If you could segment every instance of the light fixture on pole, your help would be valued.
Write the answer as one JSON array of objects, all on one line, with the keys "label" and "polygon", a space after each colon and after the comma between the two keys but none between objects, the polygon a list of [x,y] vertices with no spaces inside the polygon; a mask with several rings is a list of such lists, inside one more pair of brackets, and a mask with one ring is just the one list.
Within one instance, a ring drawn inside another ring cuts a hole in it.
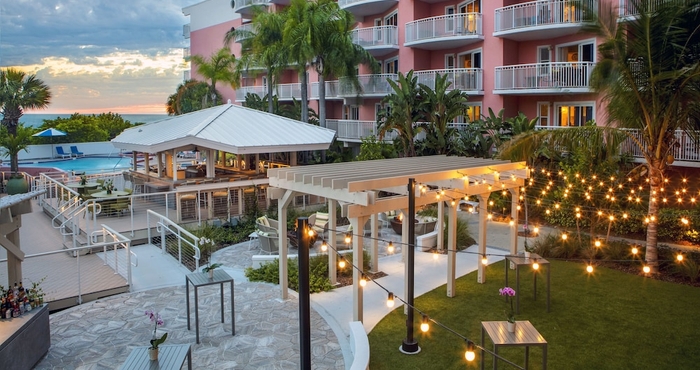
[{"label": "light fixture on pole", "polygon": [[408,239],[409,243],[407,257],[407,300],[406,302],[408,309],[406,321],[407,334],[400,348],[401,352],[408,354],[416,354],[420,352],[420,348],[417,341],[414,337],[414,269],[415,247],[415,195],[416,187],[414,178],[409,178],[408,183],[408,214],[405,221],[408,223]]}]

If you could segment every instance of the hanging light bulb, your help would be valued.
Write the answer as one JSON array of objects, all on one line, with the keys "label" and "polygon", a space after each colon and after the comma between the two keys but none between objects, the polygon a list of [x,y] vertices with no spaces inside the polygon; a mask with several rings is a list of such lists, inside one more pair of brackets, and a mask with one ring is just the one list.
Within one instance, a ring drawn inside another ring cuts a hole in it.
[{"label": "hanging light bulb", "polygon": [[538,264],[537,259],[535,259],[532,265],[533,270],[538,270],[539,268],[539,262]]},{"label": "hanging light bulb", "polygon": [[309,228],[307,232],[307,233],[309,237],[313,237],[315,233],[315,231],[313,229]]},{"label": "hanging light bulb", "polygon": [[592,265],[588,265],[586,268],[586,270],[588,273],[592,273],[593,271],[593,267]]},{"label": "hanging light bulb", "polygon": [[420,326],[421,331],[424,332],[424,333],[429,331],[429,319],[427,315],[422,315],[422,322]]},{"label": "hanging light bulb", "polygon": [[566,234],[562,234],[562,240],[566,240],[568,239],[568,235]]},{"label": "hanging light bulb", "polygon": [[633,255],[637,255],[638,253],[638,249],[637,247],[633,247],[631,251]]},{"label": "hanging light bulb", "polygon": [[645,265],[643,268],[643,272],[646,274],[649,274],[650,272],[650,267]]},{"label": "hanging light bulb", "polygon": [[348,233],[347,233],[344,240],[346,244],[350,244],[352,240],[352,234]]},{"label": "hanging light bulb", "polygon": [[534,227],[533,231],[535,234],[539,233],[539,229],[538,227]]},{"label": "hanging light bulb", "polygon": [[433,253],[433,259],[436,260],[438,259],[438,253],[439,252],[435,251]]},{"label": "hanging light bulb", "polygon": [[473,342],[469,341],[467,343],[467,349],[465,353],[465,359],[469,362],[474,361],[476,355],[475,352],[475,347]]},{"label": "hanging light bulb", "polygon": [[395,302],[394,301],[394,295],[391,291],[390,293],[389,291],[388,296],[386,303],[387,307],[391,308],[394,307]]},{"label": "hanging light bulb", "polygon": [[393,242],[391,241],[389,241],[389,243],[387,247],[387,252],[390,254],[394,253],[395,247],[394,249]]},{"label": "hanging light bulb", "polygon": [[684,258],[682,254],[678,254],[676,257],[677,261],[682,262]]},{"label": "hanging light bulb", "polygon": [[601,242],[600,240],[596,240],[594,244],[596,247],[600,247],[601,246]]},{"label": "hanging light bulb", "polygon": [[360,277],[359,283],[361,287],[365,287],[367,283],[367,280],[366,275],[362,274],[361,279]]},{"label": "hanging light bulb", "polygon": [[323,240],[321,246],[321,250],[322,252],[326,252],[328,250],[328,246],[325,240]]},{"label": "hanging light bulb", "polygon": [[481,261],[483,265],[487,265],[488,264],[488,260],[486,255],[483,255]]},{"label": "hanging light bulb", "polygon": [[345,268],[346,264],[346,262],[345,260],[341,255],[338,262],[339,269],[340,267],[341,269]]}]

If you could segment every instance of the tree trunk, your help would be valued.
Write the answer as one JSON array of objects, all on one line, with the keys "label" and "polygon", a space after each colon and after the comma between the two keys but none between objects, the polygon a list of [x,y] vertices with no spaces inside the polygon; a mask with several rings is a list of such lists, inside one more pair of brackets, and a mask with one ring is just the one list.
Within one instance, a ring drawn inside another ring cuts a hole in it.
[{"label": "tree trunk", "polygon": [[268,80],[267,87],[268,108],[268,112],[274,114],[273,95],[273,83],[272,70],[270,67],[267,71]]},{"label": "tree trunk", "polygon": [[325,88],[325,79],[322,72],[318,72],[319,86],[319,121],[320,127],[327,127],[326,120],[326,116],[325,95],[326,93]]},{"label": "tree trunk", "polygon": [[660,196],[660,188],[663,182],[662,175],[663,171],[662,167],[663,163],[655,159],[649,166],[650,192],[649,199],[648,212],[649,222],[647,226],[645,259],[653,274],[658,273],[658,256],[657,243],[658,227],[659,201],[653,202],[652,203],[651,198]]},{"label": "tree trunk", "polygon": [[307,90],[308,84],[308,76],[305,69],[300,72],[301,76],[300,75],[301,85],[301,121],[308,123],[309,118],[308,111],[309,107],[308,100],[308,94]]}]

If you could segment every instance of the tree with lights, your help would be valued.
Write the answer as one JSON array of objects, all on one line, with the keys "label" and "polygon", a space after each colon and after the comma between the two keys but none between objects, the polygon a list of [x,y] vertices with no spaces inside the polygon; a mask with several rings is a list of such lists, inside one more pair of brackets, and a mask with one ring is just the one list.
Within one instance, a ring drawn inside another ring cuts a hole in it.
[{"label": "tree with lights", "polygon": [[599,54],[598,61],[592,72],[590,83],[592,88],[599,93],[607,104],[608,120],[604,126],[591,126],[525,133],[516,137],[501,148],[501,156],[508,158],[525,158],[546,143],[553,147],[564,148],[583,143],[591,148],[606,148],[601,152],[608,156],[618,154],[621,140],[626,140],[638,149],[645,160],[636,170],[635,174],[648,176],[650,196],[646,237],[646,262],[654,274],[658,270],[657,234],[659,202],[653,199],[663,185],[668,167],[673,161],[672,150],[677,146],[676,131],[681,130],[695,139],[700,113],[700,0],[652,2],[639,0],[628,0],[628,7],[638,14],[619,23],[619,12],[609,3],[600,4],[600,16],[593,11],[586,12],[592,20],[582,31],[598,35],[604,41],[598,46]]}]

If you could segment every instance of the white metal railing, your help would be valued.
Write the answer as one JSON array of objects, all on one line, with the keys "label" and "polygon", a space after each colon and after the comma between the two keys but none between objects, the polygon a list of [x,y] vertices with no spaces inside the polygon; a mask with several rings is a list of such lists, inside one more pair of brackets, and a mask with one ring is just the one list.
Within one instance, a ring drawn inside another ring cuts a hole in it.
[{"label": "white metal railing", "polygon": [[[338,4],[341,9],[343,9],[350,6],[362,3],[374,3],[374,1],[362,0],[338,0]],[[392,2],[396,2],[399,0],[386,0]]]},{"label": "white metal railing", "polygon": [[235,36],[234,41],[235,42],[239,43],[251,37],[253,32],[253,23],[247,23],[238,27],[237,30],[242,32],[240,32]]},{"label": "white metal railing", "polygon": [[190,24],[186,24],[184,25],[183,26],[183,36],[185,39],[189,39],[190,37]]},{"label": "white metal railing", "polygon": [[589,80],[591,72],[594,66],[593,62],[556,62],[554,63],[546,63],[526,64],[496,67],[495,70],[495,90],[555,89],[556,88],[590,88]]},{"label": "white metal railing", "polygon": [[292,98],[299,100],[301,99],[302,83],[289,83],[287,84],[277,84],[275,87],[275,94],[279,100],[292,100]]},{"label": "white metal railing", "polygon": [[[700,140],[695,139],[685,131],[681,130],[676,130],[674,135],[675,143],[680,144],[677,146],[672,146],[671,154],[673,155],[675,161],[681,161],[696,162],[700,161]],[[643,158],[641,150],[631,139],[627,139],[621,146],[621,153],[627,153],[636,158]],[[640,130],[632,129],[626,129],[626,131],[638,140],[642,140],[642,135]]]},{"label": "white metal railing", "polygon": [[[619,15],[621,18],[632,17],[639,15],[639,11],[632,6],[632,2],[629,0],[619,0]],[[670,0],[647,0],[639,3],[643,4],[642,5],[642,9],[644,9],[644,4],[647,3],[647,11],[651,12],[655,11],[662,6],[662,4]]]},{"label": "white metal railing", "polygon": [[183,59],[186,59],[190,57],[191,56],[190,51],[190,47],[184,47],[183,50]]},{"label": "white metal railing", "polygon": [[397,74],[372,74],[370,75],[362,75],[358,76],[359,83],[362,91],[358,91],[349,79],[340,78],[339,94],[340,96],[347,97],[359,95],[384,95],[392,93],[393,90],[387,80],[388,79],[397,80]]},{"label": "white metal railing", "polygon": [[238,12],[242,9],[250,7],[257,5],[266,5],[268,4],[268,0],[236,0],[233,8],[234,12]]},{"label": "white metal railing", "polygon": [[[236,101],[240,102],[244,101],[248,93],[252,94],[257,95],[261,98],[264,98],[267,94],[268,90],[267,86],[247,86],[245,87],[241,87],[235,90],[236,96]],[[273,96],[276,95],[276,91],[273,88]]]},{"label": "white metal railing", "polygon": [[[584,9],[580,6],[581,0],[549,0],[545,1],[535,1],[517,4],[501,8],[495,9],[495,25],[494,32],[499,32],[522,28],[543,26],[546,25],[562,25],[579,23],[583,22],[585,14]],[[591,9],[596,9],[598,2],[597,0],[584,0]]]},{"label": "white metal railing", "polygon": [[433,70],[415,71],[414,76],[418,77],[418,82],[426,85],[431,88],[435,88],[436,74],[443,75],[447,74],[448,80],[451,84],[448,89],[449,90],[459,89],[465,91],[474,91],[479,92],[483,91],[483,70],[479,68],[458,68],[456,69],[447,69]]},{"label": "white metal railing", "polygon": [[446,15],[422,19],[406,23],[405,30],[405,43],[429,40],[459,36],[482,36],[482,13],[461,13],[459,14]]},{"label": "white metal railing", "polygon": [[[326,81],[324,85],[325,85],[325,96],[328,100],[328,98],[339,98],[339,83],[338,79],[333,81]],[[310,99],[318,99],[320,95],[319,90],[319,82],[312,82],[310,90]]]},{"label": "white metal railing", "polygon": [[[364,138],[372,136],[376,137],[378,140],[377,122],[373,121],[346,120],[326,119],[327,128],[336,130],[339,140],[349,140],[358,141]],[[396,137],[396,133],[392,131],[387,133],[384,138],[385,141],[391,141]]]},{"label": "white metal railing", "polygon": [[[174,256],[180,263],[191,271],[198,271],[201,254],[199,243],[199,238],[172,221],[166,216],[161,215],[151,210],[147,210],[147,221],[148,243],[158,246],[159,244],[163,254],[168,253]],[[174,239],[168,237],[173,235]],[[152,231],[155,226],[155,233]],[[194,270],[191,266],[194,265]]]},{"label": "white metal railing", "polygon": [[91,238],[88,238],[88,246],[93,248],[102,246],[103,250],[104,264],[112,268],[118,274],[127,280],[128,285],[132,287],[132,266],[137,267],[137,257],[130,249],[131,240],[106,225],[101,225],[102,229],[92,233]]},{"label": "white metal railing", "polygon": [[353,29],[351,36],[353,43],[366,48],[379,46],[394,47],[398,48],[398,26],[378,26],[374,27]]}]

